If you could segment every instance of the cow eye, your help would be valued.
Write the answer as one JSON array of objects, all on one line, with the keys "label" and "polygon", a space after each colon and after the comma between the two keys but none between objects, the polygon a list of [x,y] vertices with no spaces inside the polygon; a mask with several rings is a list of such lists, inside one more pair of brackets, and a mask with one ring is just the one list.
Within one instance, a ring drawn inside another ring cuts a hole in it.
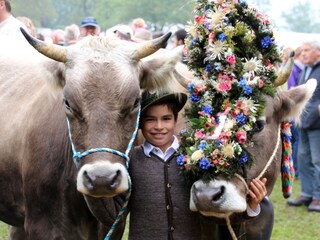
[{"label": "cow eye", "polygon": [[256,132],[259,132],[263,130],[264,129],[265,121],[266,120],[257,120],[255,124],[255,128],[254,128]]},{"label": "cow eye", "polygon": [[64,98],[64,101],[63,99],[65,107],[68,112],[72,113],[73,111],[67,99]]}]

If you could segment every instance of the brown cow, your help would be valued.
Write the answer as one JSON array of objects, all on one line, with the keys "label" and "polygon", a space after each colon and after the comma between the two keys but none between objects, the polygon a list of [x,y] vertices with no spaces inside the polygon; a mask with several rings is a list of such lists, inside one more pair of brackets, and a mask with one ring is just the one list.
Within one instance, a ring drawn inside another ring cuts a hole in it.
[{"label": "brown cow", "polygon": [[[113,223],[124,201],[129,184],[125,158],[108,152],[97,152],[78,159],[78,167],[73,163],[71,146],[66,117],[70,123],[70,129],[75,151],[80,152],[96,148],[110,148],[124,153],[135,129],[139,107],[141,88],[169,87],[167,83],[171,79],[174,65],[181,58],[174,55],[143,62],[139,60],[156,51],[166,42],[170,34],[157,39],[139,44],[123,41],[112,38],[89,37],[68,48],[46,44],[23,33],[32,46],[44,56],[30,50],[23,51],[22,47],[1,44],[0,69],[0,115],[1,136],[0,141],[1,162],[0,167],[1,180],[0,209],[0,220],[14,226],[13,230],[25,230],[26,236],[18,237],[11,235],[11,239],[30,239],[34,240],[53,239],[83,240],[102,239]],[[120,221],[111,239],[121,239],[124,222]]]},{"label": "brown cow", "polygon": [[[266,185],[269,196],[279,175],[280,171],[282,148],[280,133],[280,123],[290,117],[294,117],[298,120],[300,115],[308,101],[311,97],[317,85],[317,81],[313,79],[309,81],[304,85],[285,91],[279,91],[274,98],[266,97],[266,107],[263,115],[258,122],[259,126],[253,137],[253,145],[248,149],[254,160],[253,167],[243,170],[230,179],[220,176],[209,182],[205,182],[198,180],[193,183],[190,194],[190,210],[199,212],[207,217],[203,218],[207,225],[204,229],[209,231],[205,232],[203,239],[212,239],[212,235],[219,239],[229,239],[228,237],[220,235],[214,231],[216,224],[225,224],[220,219],[231,219],[231,223],[241,223],[250,222],[246,225],[242,225],[239,233],[240,239],[269,239],[272,231],[273,219],[273,209],[270,202],[262,202],[261,214],[257,218],[249,219],[244,218],[239,214],[247,210],[247,195],[248,185],[252,179],[257,178],[266,177],[268,181]],[[211,224],[211,228],[207,227]]]}]

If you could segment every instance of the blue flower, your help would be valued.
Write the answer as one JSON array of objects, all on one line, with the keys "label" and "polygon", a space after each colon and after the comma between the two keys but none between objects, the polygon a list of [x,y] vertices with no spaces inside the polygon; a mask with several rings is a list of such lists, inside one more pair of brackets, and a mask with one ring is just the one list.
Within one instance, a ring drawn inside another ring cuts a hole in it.
[{"label": "blue flower", "polygon": [[239,83],[238,81],[238,86],[243,87],[247,86],[247,81],[242,77],[241,76]]},{"label": "blue flower", "polygon": [[200,149],[204,149],[207,145],[207,142],[205,141],[201,141],[198,147],[199,151]]},{"label": "blue flower", "polygon": [[188,86],[188,91],[192,92],[191,91],[193,90],[194,84],[195,83],[190,83]]},{"label": "blue flower", "polygon": [[270,44],[272,44],[272,39],[268,36],[264,37],[261,41],[261,44],[263,48],[269,48]]},{"label": "blue flower", "polygon": [[208,31],[209,29],[210,33],[212,31],[211,24],[209,21],[205,26]]},{"label": "blue flower", "polygon": [[213,64],[215,65],[213,66],[216,72],[219,73],[221,70],[217,64]]},{"label": "blue flower", "polygon": [[225,41],[227,37],[226,34],[222,33],[220,35],[219,33],[218,39],[221,41]]},{"label": "blue flower", "polygon": [[193,94],[192,93],[189,97],[192,102],[199,102],[200,101],[200,97],[197,96]]},{"label": "blue flower", "polygon": [[216,146],[221,146],[222,144],[223,143],[219,140],[217,140],[216,144],[218,145]]},{"label": "blue flower", "polygon": [[236,121],[239,126],[242,126],[246,124],[248,120],[247,117],[242,114],[240,114],[236,116]]},{"label": "blue flower", "polygon": [[244,89],[244,94],[248,96],[252,94],[253,91],[251,87],[247,86],[245,86]]},{"label": "blue flower", "polygon": [[197,43],[197,41],[196,40],[192,40],[190,43],[190,48],[193,48]]},{"label": "blue flower", "polygon": [[188,133],[187,132],[187,130],[185,129],[183,129],[179,132],[182,134]]},{"label": "blue flower", "polygon": [[184,161],[185,155],[181,154],[176,158],[176,162],[179,166],[183,166],[184,165]]},{"label": "blue flower", "polygon": [[205,68],[206,72],[211,73],[212,73],[212,69],[210,65],[208,65],[210,64],[206,65],[206,70]]},{"label": "blue flower", "polygon": [[206,114],[210,114],[211,115],[213,110],[212,106],[208,105],[204,105],[206,106],[202,107],[202,111]]},{"label": "blue flower", "polygon": [[244,163],[248,162],[248,157],[246,153],[245,153],[240,157],[240,161],[239,159],[240,163]]},{"label": "blue flower", "polygon": [[199,165],[202,170],[206,170],[210,168],[210,163],[207,158],[202,158],[199,163]]},{"label": "blue flower", "polygon": [[241,0],[240,3],[240,5],[245,6],[247,5],[247,2],[245,0]]}]

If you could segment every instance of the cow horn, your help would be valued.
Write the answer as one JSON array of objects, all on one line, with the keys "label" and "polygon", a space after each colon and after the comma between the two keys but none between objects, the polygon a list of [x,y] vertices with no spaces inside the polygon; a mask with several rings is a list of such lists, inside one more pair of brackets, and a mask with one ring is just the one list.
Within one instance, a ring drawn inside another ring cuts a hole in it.
[{"label": "cow horn", "polygon": [[291,74],[294,63],[294,57],[295,53],[296,52],[292,51],[288,60],[282,70],[279,70],[277,74],[278,76],[276,80],[274,82],[274,86],[280,86],[284,84],[287,81]]},{"label": "cow horn", "polygon": [[150,55],[155,52],[162,47],[164,47],[166,42],[167,42],[171,35],[171,32],[168,32],[168,33],[158,38],[140,43],[138,43],[138,46],[136,50],[135,54],[133,58],[137,60],[139,60],[145,57]]},{"label": "cow horn", "polygon": [[35,38],[31,36],[22,28],[20,28],[21,31],[24,36],[29,43],[31,45],[39,52],[44,55],[56,61],[65,63],[67,60],[67,52],[66,48],[63,47],[55,44],[48,44]]}]

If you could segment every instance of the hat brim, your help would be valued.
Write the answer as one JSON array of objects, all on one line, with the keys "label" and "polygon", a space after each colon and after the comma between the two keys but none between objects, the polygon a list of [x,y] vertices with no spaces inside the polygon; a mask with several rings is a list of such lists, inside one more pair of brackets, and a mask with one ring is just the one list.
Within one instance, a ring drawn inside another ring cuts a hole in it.
[{"label": "hat brim", "polygon": [[97,27],[95,28],[99,27],[99,25],[90,23],[85,24],[81,25],[81,27],[89,27],[87,26]]},{"label": "hat brim", "polygon": [[163,102],[171,101],[176,103],[177,105],[177,109],[178,113],[184,106],[185,105],[188,98],[187,94],[183,93],[178,93],[178,92],[176,93],[172,93],[164,95],[160,97],[155,97],[154,99],[150,99],[146,104],[142,105],[141,112],[143,112],[149,107],[158,103]]}]

